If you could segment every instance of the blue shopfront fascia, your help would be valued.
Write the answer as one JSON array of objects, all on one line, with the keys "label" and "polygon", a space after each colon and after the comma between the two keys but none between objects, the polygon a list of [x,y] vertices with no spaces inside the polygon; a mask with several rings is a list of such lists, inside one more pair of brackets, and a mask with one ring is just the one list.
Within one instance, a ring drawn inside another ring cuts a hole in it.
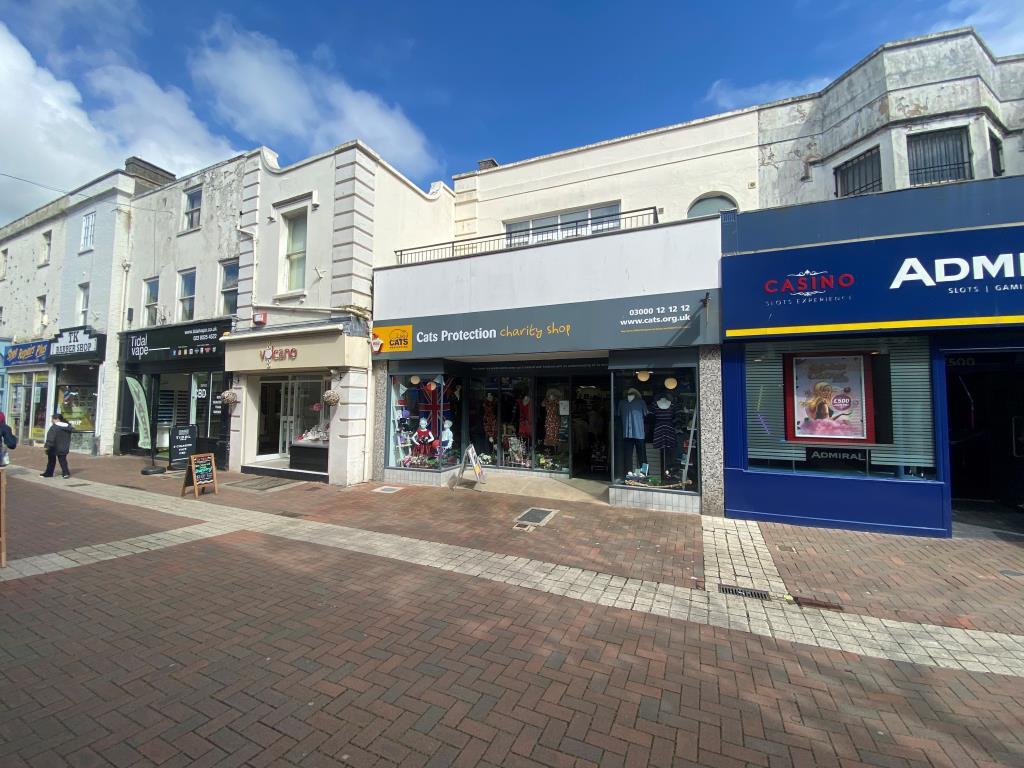
[{"label": "blue shopfront fascia", "polygon": [[780,523],[914,535],[948,537],[952,536],[952,514],[947,393],[947,356],[968,353],[1001,352],[1024,349],[1024,331],[986,334],[949,332],[930,336],[930,363],[932,383],[932,415],[934,430],[936,470],[935,480],[855,477],[809,472],[783,472],[749,467],[746,425],[745,365],[744,344],[727,342],[723,347],[723,400],[724,408],[726,513],[728,517]]}]

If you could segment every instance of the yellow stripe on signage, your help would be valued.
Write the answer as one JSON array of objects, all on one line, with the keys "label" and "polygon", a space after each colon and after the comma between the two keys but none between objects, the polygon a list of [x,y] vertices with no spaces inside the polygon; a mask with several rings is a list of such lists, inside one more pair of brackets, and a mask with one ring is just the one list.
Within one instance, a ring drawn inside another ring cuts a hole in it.
[{"label": "yellow stripe on signage", "polygon": [[756,336],[764,336],[801,333],[820,333],[846,331],[923,328],[957,326],[981,326],[1024,323],[1024,315],[1006,316],[953,318],[883,321],[829,324],[821,325],[803,325],[766,328],[726,329],[725,337]]}]

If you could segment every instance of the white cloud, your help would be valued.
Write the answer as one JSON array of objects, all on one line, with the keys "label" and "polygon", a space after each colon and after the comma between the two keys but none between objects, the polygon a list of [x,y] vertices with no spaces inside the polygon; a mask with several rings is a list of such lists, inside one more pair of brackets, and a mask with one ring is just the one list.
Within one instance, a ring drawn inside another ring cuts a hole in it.
[{"label": "white cloud", "polygon": [[958,27],[971,26],[977,30],[996,55],[1008,55],[1024,53],[1024,11],[1019,0],[950,0],[940,9],[941,19],[932,26],[932,31],[939,31]]},{"label": "white cloud", "polygon": [[[84,108],[80,91],[73,83],[57,78],[50,70],[37,64],[30,52],[0,23],[0,91],[3,95],[6,118],[0,148],[0,171],[62,189],[71,189],[107,171],[123,166],[124,158],[135,154],[179,174],[230,156],[234,151],[226,140],[212,134],[192,112],[184,94],[176,89],[162,89],[149,76],[123,66],[105,66],[86,74],[86,82],[105,106],[90,112]],[[0,176],[0,223],[4,223],[58,196],[54,192]]]},{"label": "white cloud", "polygon": [[135,40],[146,29],[137,0],[0,0],[0,15],[33,49],[39,52],[48,69],[61,74],[82,66],[96,66],[100,61],[111,62],[132,61],[132,47]]},{"label": "white cloud", "polygon": [[[389,104],[376,94],[354,88],[341,78],[299,58],[295,53],[263,34],[239,29],[228,19],[221,19],[215,25],[191,60],[191,74],[197,85],[211,96],[215,114],[242,136],[259,143],[291,142],[303,153],[315,153],[352,139],[362,139],[389,161],[414,178],[423,179],[440,168],[423,134],[396,105]],[[320,62],[329,62],[328,51],[320,47],[313,60]]]},{"label": "white cloud", "polygon": [[819,91],[831,82],[831,78],[820,76],[799,80],[783,80],[765,81],[745,86],[739,86],[726,79],[716,80],[708,90],[704,100],[711,102],[718,109],[726,111],[760,104]]}]

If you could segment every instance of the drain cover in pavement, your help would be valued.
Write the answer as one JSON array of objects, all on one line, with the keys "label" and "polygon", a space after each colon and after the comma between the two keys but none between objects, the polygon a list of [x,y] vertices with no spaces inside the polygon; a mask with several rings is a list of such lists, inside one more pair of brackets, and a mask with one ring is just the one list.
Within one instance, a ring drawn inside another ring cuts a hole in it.
[{"label": "drain cover in pavement", "polygon": [[525,523],[531,525],[538,526],[545,525],[559,510],[531,507],[516,518],[516,523]]},{"label": "drain cover in pavement", "polygon": [[1004,569],[999,572],[1001,575],[1009,577],[1024,577],[1024,572],[1008,569]]},{"label": "drain cover in pavement", "polygon": [[721,593],[748,598],[752,598],[762,600],[769,600],[771,596],[767,591],[749,588],[744,588],[736,586],[719,584],[719,592]]},{"label": "drain cover in pavement", "polygon": [[399,492],[403,488],[391,486],[382,486],[377,488],[372,491],[376,493],[391,494]]},{"label": "drain cover in pavement", "polygon": [[518,522],[513,525],[513,529],[515,530],[527,532],[533,531],[535,526],[526,523]]},{"label": "drain cover in pavement", "polygon": [[234,481],[223,484],[235,488],[256,491],[266,491],[280,488],[291,485],[296,485],[297,481],[291,479],[266,476],[255,476],[248,479]]},{"label": "drain cover in pavement", "polygon": [[788,545],[778,545],[777,548],[780,551],[786,552],[795,553],[796,551],[795,547]]}]

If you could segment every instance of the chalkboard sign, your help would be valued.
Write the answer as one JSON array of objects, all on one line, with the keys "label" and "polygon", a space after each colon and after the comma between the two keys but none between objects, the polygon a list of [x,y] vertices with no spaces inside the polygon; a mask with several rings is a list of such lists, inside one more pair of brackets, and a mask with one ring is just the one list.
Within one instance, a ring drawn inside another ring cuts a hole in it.
[{"label": "chalkboard sign", "polygon": [[180,469],[185,467],[190,456],[196,452],[198,431],[197,425],[193,424],[174,425],[171,430],[169,438],[169,464],[172,469]]},{"label": "chalkboard sign", "polygon": [[212,486],[213,492],[218,493],[216,468],[214,454],[210,453],[203,454],[192,454],[189,458],[181,493],[183,497],[191,486],[197,499],[205,491],[208,486]]}]

